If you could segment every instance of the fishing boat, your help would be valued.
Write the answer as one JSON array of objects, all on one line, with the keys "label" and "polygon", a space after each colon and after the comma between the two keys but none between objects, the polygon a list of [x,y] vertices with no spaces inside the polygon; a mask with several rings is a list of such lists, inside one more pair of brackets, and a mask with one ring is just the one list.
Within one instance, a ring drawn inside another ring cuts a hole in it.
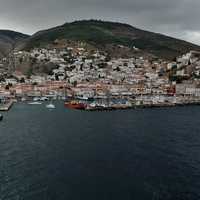
[{"label": "fishing boat", "polygon": [[55,109],[56,108],[54,104],[53,103],[49,103],[51,104],[46,105],[46,108],[51,109]]},{"label": "fishing boat", "polygon": [[1,113],[0,115],[0,121],[4,120],[3,119],[3,115]]},{"label": "fishing boat", "polygon": [[87,105],[86,104],[75,101],[70,101],[72,102],[65,102],[65,106],[66,108],[75,109],[82,110],[86,109]]}]

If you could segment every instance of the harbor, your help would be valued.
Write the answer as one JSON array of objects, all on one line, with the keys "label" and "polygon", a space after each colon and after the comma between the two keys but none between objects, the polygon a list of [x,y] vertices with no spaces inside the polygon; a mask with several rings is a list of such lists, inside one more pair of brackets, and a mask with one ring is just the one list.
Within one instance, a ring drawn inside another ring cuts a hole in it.
[{"label": "harbor", "polygon": [[[22,72],[15,70],[12,75],[5,72],[5,77],[0,83],[0,111],[7,111],[13,106],[13,101],[20,102],[26,102],[30,105],[39,105],[45,101],[50,102],[56,100],[62,101],[65,107],[69,109],[73,109],[89,111],[103,111],[142,108],[169,107],[189,105],[196,105],[200,104],[200,79],[198,79],[200,58],[200,52],[195,51],[191,51],[181,56],[176,58],[174,62],[167,62],[161,59],[151,59],[147,57],[117,58],[111,58],[107,60],[105,55],[97,51],[96,54],[89,54],[88,49],[81,50],[74,47],[69,51],[68,47],[61,50],[35,49],[29,53],[25,52],[15,52],[16,59],[26,57],[30,59],[35,58],[40,64],[41,60],[40,57],[45,58],[57,58],[52,60],[57,67],[50,72],[50,75],[40,74],[30,74],[30,76],[25,76]],[[68,63],[63,57],[63,53],[66,54],[74,50],[78,50],[77,56],[69,56],[72,62]],[[48,108],[53,108],[53,104],[49,104]],[[88,59],[88,55],[93,57]]]},{"label": "harbor", "polygon": [[5,100],[0,103],[0,111],[3,112],[9,111],[15,103],[19,103],[20,102],[25,103],[31,106],[35,106],[44,104],[46,108],[52,109],[56,109],[53,102],[59,101],[63,104],[65,109],[70,109],[86,111],[90,112],[91,111],[104,111],[123,110],[143,108],[151,108],[172,107],[181,106],[196,105],[200,105],[200,98],[188,96],[165,96],[159,95],[161,96],[138,96],[133,98],[115,99],[117,98],[109,99],[102,99],[82,100],[75,98],[68,98],[55,96],[50,98],[48,98],[45,96],[26,99],[25,98],[21,99],[11,99]]}]

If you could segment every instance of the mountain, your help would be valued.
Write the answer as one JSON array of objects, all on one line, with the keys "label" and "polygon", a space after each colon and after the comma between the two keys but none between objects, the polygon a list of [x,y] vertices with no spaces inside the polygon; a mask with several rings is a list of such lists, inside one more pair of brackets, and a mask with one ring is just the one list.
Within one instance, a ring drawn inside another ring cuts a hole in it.
[{"label": "mountain", "polygon": [[8,55],[7,54],[17,46],[21,44],[21,42],[28,38],[29,36],[18,32],[7,30],[0,30],[0,57],[4,57]]},{"label": "mountain", "polygon": [[46,30],[38,32],[29,38],[24,45],[24,49],[29,50],[35,47],[42,47],[52,43],[57,39],[64,39],[74,41],[82,41],[102,49],[107,50],[112,49],[107,47],[113,46],[113,50],[116,45],[121,45],[126,46],[131,48],[134,46],[140,49],[144,52],[149,53],[161,58],[170,59],[185,53],[191,50],[200,50],[200,46],[181,40],[160,34],[142,30],[139,29],[127,24],[94,20],[85,20],[81,21],[77,21],[59,26]]}]

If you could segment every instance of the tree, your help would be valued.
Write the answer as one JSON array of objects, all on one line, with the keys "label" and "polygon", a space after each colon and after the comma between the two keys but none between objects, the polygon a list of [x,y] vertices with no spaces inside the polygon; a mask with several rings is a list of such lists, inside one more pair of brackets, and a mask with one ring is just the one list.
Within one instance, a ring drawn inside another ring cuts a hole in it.
[{"label": "tree", "polygon": [[56,79],[54,80],[59,81],[59,77],[56,73],[55,78]]},{"label": "tree", "polygon": [[23,76],[20,80],[20,83],[25,83],[25,78]]},{"label": "tree", "polygon": [[19,59],[20,64],[22,64],[23,60],[23,58],[21,56]]},{"label": "tree", "polygon": [[76,87],[78,83],[76,82],[78,81],[74,81],[73,84],[74,87]]},{"label": "tree", "polygon": [[81,64],[80,69],[80,71],[83,71],[83,64]]},{"label": "tree", "polygon": [[9,90],[10,86],[9,88],[9,85],[6,85],[5,89],[8,90]]},{"label": "tree", "polygon": [[111,56],[108,54],[105,59],[106,62],[109,62],[111,60]]},{"label": "tree", "polygon": [[92,63],[90,65],[90,70],[94,69],[94,67]]},{"label": "tree", "polygon": [[116,68],[116,71],[120,72],[121,70],[119,66]]},{"label": "tree", "polygon": [[35,82],[31,85],[36,86],[39,84],[36,82]]}]

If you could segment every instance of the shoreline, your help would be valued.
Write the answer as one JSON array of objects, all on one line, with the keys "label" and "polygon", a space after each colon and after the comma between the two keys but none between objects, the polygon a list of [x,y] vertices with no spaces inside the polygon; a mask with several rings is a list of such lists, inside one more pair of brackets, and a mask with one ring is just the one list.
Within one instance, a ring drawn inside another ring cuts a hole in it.
[{"label": "shoreline", "polygon": [[[119,105],[105,106],[100,106],[92,107],[88,105],[90,104],[84,104],[87,106],[84,108],[79,109],[73,108],[69,108],[64,106],[64,102],[66,101],[60,100],[53,100],[55,101],[62,102],[63,104],[64,109],[75,110],[79,110],[88,112],[103,111],[108,111],[127,110],[141,109],[154,108],[171,108],[178,107],[195,106],[199,106],[200,104],[200,102],[194,102],[176,103],[171,103],[153,104],[149,104],[131,105],[133,106],[127,105]],[[24,103],[28,105],[28,102],[30,101],[18,101],[10,100],[10,101],[4,104],[0,105],[0,112],[7,112],[12,108],[15,103]],[[48,101],[43,101],[42,103],[44,104],[50,102]]]},{"label": "shoreline", "polygon": [[125,110],[143,109],[149,109],[153,108],[151,109],[162,108],[169,108],[182,107],[195,106],[199,106],[200,104],[200,103],[185,103],[187,104],[183,104],[169,105],[144,105],[129,107],[122,107],[116,108],[112,107],[104,108],[95,108],[83,109],[83,111],[91,112],[100,111],[110,111]]}]

